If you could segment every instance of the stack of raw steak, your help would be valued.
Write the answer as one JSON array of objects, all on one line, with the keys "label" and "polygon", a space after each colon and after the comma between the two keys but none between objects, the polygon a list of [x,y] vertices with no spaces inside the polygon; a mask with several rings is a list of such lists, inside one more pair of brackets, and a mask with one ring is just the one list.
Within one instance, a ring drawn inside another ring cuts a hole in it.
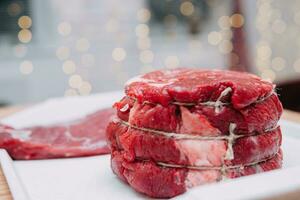
[{"label": "stack of raw steak", "polygon": [[282,154],[280,149],[281,141],[281,133],[280,128],[277,124],[282,112],[282,106],[274,90],[274,85],[250,74],[230,71],[186,69],[175,69],[177,70],[155,71],[132,79],[127,83],[125,88],[126,96],[114,105],[117,110],[117,115],[109,124],[107,128],[107,137],[109,145],[112,151],[111,162],[112,169],[117,176],[126,182],[137,191],[152,197],[166,198],[175,196],[184,192],[189,188],[202,184],[248,175],[280,168],[282,164]]}]

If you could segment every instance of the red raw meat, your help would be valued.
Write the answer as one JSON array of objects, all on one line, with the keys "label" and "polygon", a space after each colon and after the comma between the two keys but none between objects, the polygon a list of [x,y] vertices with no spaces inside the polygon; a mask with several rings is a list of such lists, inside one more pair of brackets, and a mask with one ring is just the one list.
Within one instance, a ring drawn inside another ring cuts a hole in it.
[{"label": "red raw meat", "polygon": [[[132,162],[137,159],[148,160],[152,160],[158,162],[162,162],[170,164],[175,164],[191,166],[221,166],[226,153],[228,141],[222,140],[210,140],[184,139],[178,139],[170,138],[152,133],[128,127],[118,122],[112,122],[108,124],[107,132],[107,136],[113,149],[123,150],[127,160]],[[257,135],[243,137],[235,140],[233,147],[234,160],[225,160],[226,165],[236,165],[256,162],[273,156],[279,151],[281,143],[281,132],[279,127],[274,130]]]},{"label": "red raw meat", "polygon": [[230,98],[225,99],[232,104],[234,108],[239,109],[243,108],[271,94],[274,87],[272,83],[265,81],[254,75],[247,73],[230,71],[216,70],[206,70],[182,68],[180,69],[153,71],[142,76],[136,77],[128,81],[126,85],[125,91],[128,96],[135,98],[140,102],[148,101],[154,103],[158,103],[163,105],[167,105],[172,102],[182,102],[195,103],[211,101],[216,101],[220,95],[222,91],[229,87],[232,89]]},{"label": "red raw meat", "polygon": [[274,90],[274,85],[252,74],[230,71],[190,69],[176,69],[151,72],[128,81],[125,88],[126,97],[114,105],[117,111],[117,117],[110,122],[107,128],[107,139],[112,151],[111,164],[114,173],[137,191],[152,197],[169,198],[185,192],[187,188],[207,183],[218,181],[225,177],[234,178],[280,168],[282,163],[281,142],[281,131],[277,123],[282,113],[282,106]]},{"label": "red raw meat", "polygon": [[217,114],[214,107],[201,105],[184,107],[185,106],[173,105],[163,106],[159,104],[139,103],[125,97],[114,105],[117,110],[118,117],[124,121],[128,121],[131,125],[170,132],[212,135],[228,134],[229,126],[230,123],[234,123],[237,125],[236,130],[236,134],[250,134],[254,132],[263,132],[276,126],[279,119],[282,113],[282,106],[277,96],[274,94],[263,101],[246,107],[239,110],[234,109],[232,106],[223,106]]},{"label": "red raw meat", "polygon": [[[187,189],[195,186],[218,181],[222,179],[222,175],[220,170],[199,170],[184,168],[177,168],[163,167],[158,165],[152,161],[142,161],[128,162],[124,157],[122,152],[116,151],[112,151],[112,168],[115,174],[137,191],[145,194],[151,197],[160,198],[169,198],[184,193]],[[281,151],[275,156],[267,160],[254,165],[241,167],[233,169],[227,169],[223,175],[227,178],[234,178],[263,172],[281,168],[282,164],[282,156]]]},{"label": "red raw meat", "polygon": [[110,153],[105,140],[105,129],[111,117],[115,112],[112,108],[101,110],[93,114],[87,116],[83,119],[63,124],[55,125],[47,127],[35,127],[18,130],[8,126],[0,125],[0,148],[5,148],[13,159],[20,159],[22,160],[56,158],[73,157],[87,156]]}]

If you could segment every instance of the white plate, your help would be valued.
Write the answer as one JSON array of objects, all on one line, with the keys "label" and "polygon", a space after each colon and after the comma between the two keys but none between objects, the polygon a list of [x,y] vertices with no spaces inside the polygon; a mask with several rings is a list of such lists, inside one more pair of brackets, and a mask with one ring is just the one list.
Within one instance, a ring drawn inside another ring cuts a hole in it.
[{"label": "white plate", "polygon": [[[127,185],[120,181],[111,171],[110,166],[109,155],[82,158],[64,159],[58,159],[34,161],[11,161],[5,151],[0,151],[0,161],[9,185],[15,200],[23,200],[27,199],[36,200],[97,200],[101,199],[120,200],[145,199],[145,196],[138,194]],[[296,189],[300,189],[300,179],[294,177],[300,177],[300,161],[299,157],[300,147],[300,139],[294,137],[300,134],[300,125],[290,122],[282,121],[283,142],[284,162],[283,169],[250,176],[224,182],[211,184],[197,187],[190,190],[184,194],[177,197],[176,199],[207,199],[211,200],[216,199],[231,199],[260,199],[292,191]],[[11,116],[8,121],[13,124],[18,122],[19,117],[17,116],[15,121]],[[119,98],[119,94],[111,98],[110,103]],[[101,98],[94,102],[101,102],[104,98],[102,94]],[[32,115],[32,112],[26,111],[34,118],[39,116]],[[105,103],[109,100],[105,98]],[[84,102],[80,100],[80,105]],[[21,113],[24,118],[25,113]],[[99,95],[94,97],[99,98]]]}]

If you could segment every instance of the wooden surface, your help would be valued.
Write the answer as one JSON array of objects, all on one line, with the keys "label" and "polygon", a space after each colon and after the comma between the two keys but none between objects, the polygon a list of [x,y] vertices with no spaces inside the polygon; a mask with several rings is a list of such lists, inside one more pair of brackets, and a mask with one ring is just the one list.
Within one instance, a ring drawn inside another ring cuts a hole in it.
[{"label": "wooden surface", "polygon": [[[8,186],[6,180],[4,176],[1,167],[0,170],[0,200],[13,200]],[[270,199],[283,200],[293,200],[300,199],[300,190],[296,190],[288,194],[279,196],[274,198],[270,198]],[[287,110],[285,110],[283,114],[282,118],[285,119],[296,122],[300,123],[300,113],[295,112]],[[2,118],[8,115],[16,112],[22,109],[23,109],[23,107],[17,106],[13,107],[3,108],[0,109],[0,118]]]}]

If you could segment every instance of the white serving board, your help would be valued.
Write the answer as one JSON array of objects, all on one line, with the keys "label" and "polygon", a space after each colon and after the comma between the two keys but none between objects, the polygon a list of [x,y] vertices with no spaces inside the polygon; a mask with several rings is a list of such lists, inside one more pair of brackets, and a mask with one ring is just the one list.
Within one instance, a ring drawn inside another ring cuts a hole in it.
[{"label": "white serving board", "polygon": [[[114,200],[120,200],[145,199],[146,197],[137,193],[128,186],[119,180],[111,171],[110,166],[109,155],[103,156],[96,156],[83,158],[59,159],[32,161],[12,161],[7,155],[5,151],[0,151],[0,161],[5,175],[15,200],[91,200],[107,199]],[[300,177],[300,125],[291,122],[281,121],[283,136],[283,142],[284,162],[283,169],[241,178],[220,183],[216,183],[197,187],[190,190],[184,194],[177,197],[176,199],[223,199],[259,199],[300,189],[300,179],[294,177]],[[87,114],[93,110],[108,106],[118,99],[122,94],[119,92],[95,95],[91,97],[76,98],[72,99],[68,98],[68,103],[65,103],[65,99],[55,99],[56,103],[60,109],[70,110],[70,118],[56,119],[55,123],[77,118],[73,112],[79,107],[81,113]],[[33,111],[27,110],[3,120],[2,122],[8,122],[19,127],[25,127],[31,125],[38,125],[29,120],[19,123],[19,120],[27,118],[29,114],[32,120],[42,117],[44,125],[52,123],[53,114],[55,107],[54,99],[40,105],[34,107]],[[89,99],[89,104],[99,103],[99,106],[87,106],[85,98]],[[50,104],[52,112],[48,110]]]}]

